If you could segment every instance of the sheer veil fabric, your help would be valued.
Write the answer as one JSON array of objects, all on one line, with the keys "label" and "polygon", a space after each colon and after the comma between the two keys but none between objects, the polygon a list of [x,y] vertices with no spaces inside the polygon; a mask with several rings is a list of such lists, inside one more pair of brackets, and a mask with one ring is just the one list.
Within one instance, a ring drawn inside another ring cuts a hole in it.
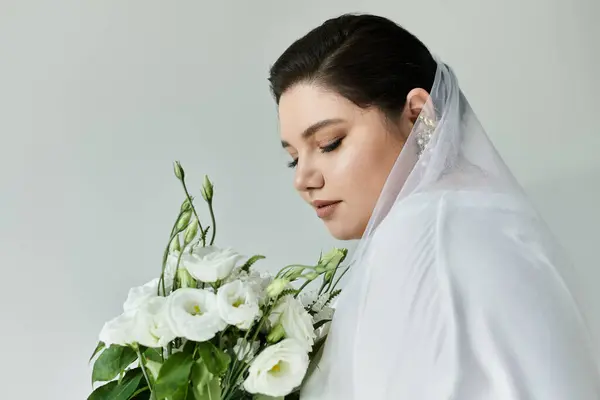
[{"label": "sheer veil fabric", "polygon": [[303,400],[377,400],[381,399],[458,400],[600,400],[600,383],[595,351],[585,323],[571,294],[559,273],[566,262],[551,234],[496,151],[460,89],[455,74],[438,58],[438,68],[429,101],[421,114],[435,122],[435,130],[423,154],[418,158],[418,133],[424,128],[422,120],[417,121],[386,182],[367,228],[350,262],[351,269],[317,367],[307,379],[301,393]]}]

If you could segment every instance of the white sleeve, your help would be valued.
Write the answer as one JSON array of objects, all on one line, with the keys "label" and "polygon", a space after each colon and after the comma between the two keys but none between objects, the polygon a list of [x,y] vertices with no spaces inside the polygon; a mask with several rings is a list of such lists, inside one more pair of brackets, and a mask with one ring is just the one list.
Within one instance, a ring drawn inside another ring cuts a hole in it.
[{"label": "white sleeve", "polygon": [[466,208],[453,210],[443,221],[439,228],[438,253],[451,286],[457,338],[457,363],[460,367],[452,400],[522,400],[600,400],[599,378],[595,355],[592,350],[588,333],[571,296],[556,272],[556,262],[551,255],[551,243],[536,235],[536,219],[507,210],[483,210]]}]

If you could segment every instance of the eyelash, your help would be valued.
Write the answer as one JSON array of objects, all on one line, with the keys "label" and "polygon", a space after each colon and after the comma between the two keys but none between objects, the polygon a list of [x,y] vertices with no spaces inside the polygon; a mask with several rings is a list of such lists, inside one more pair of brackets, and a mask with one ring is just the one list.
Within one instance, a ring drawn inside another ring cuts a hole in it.
[{"label": "eyelash", "polygon": [[[327,145],[320,148],[321,152],[324,153],[328,153],[333,151],[337,149],[340,145],[343,139],[344,138],[338,138],[332,142]],[[288,167],[290,168],[294,168],[296,167],[298,163],[298,159],[295,159],[288,163]]]}]

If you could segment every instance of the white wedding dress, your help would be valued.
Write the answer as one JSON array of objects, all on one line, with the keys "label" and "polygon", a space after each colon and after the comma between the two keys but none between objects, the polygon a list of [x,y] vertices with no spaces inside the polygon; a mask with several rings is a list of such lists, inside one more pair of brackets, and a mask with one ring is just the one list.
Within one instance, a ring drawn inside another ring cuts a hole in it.
[{"label": "white wedding dress", "polygon": [[414,142],[408,142],[390,176],[366,233],[353,258],[351,276],[338,303],[335,317],[319,363],[303,387],[301,395],[302,400],[600,400],[600,382],[595,353],[584,322],[570,293],[557,271],[567,263],[544,223],[527,201],[489,142],[462,94],[450,69],[440,62],[429,111],[439,121],[428,153],[416,162],[414,155]]}]

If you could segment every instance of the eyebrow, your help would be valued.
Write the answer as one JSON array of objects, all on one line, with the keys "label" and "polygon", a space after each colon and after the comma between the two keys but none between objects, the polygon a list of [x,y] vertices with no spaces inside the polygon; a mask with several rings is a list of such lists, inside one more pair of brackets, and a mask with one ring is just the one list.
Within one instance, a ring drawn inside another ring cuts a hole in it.
[{"label": "eyebrow", "polygon": [[[301,136],[305,140],[314,135],[320,130],[326,127],[344,122],[344,120],[339,118],[334,118],[332,119],[326,119],[318,122],[310,126],[303,131]],[[281,144],[283,148],[291,147],[288,142],[281,140]]]}]

